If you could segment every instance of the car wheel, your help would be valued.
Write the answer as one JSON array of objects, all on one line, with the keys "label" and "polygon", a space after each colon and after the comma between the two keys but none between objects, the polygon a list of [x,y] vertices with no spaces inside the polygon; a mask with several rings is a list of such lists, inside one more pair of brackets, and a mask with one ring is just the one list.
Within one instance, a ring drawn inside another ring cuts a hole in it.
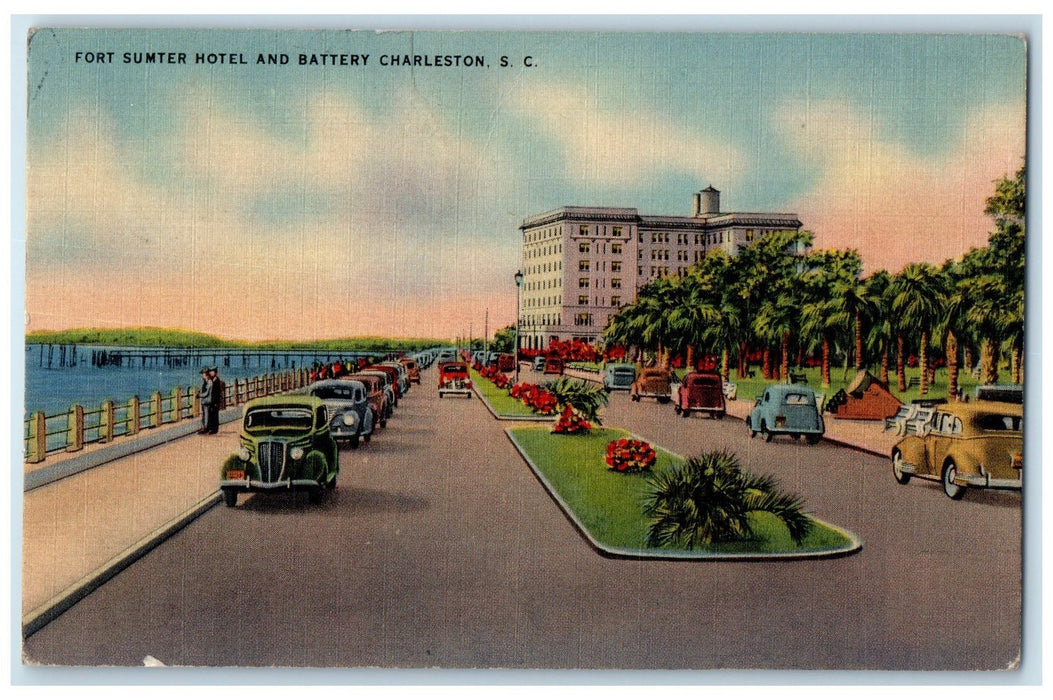
[{"label": "car wheel", "polygon": [[952,461],[948,461],[943,470],[942,481],[945,494],[950,498],[954,500],[959,500],[965,495],[965,488],[957,484],[953,481],[957,471],[956,464]]},{"label": "car wheel", "polygon": [[223,489],[223,494],[224,502],[227,507],[231,508],[235,507],[237,503],[238,495],[237,491],[233,489]]},{"label": "car wheel", "polygon": [[658,402],[661,404],[665,404],[670,402],[670,397],[663,396],[658,398]]},{"label": "car wheel", "polygon": [[371,433],[364,435],[364,442],[368,444],[371,442]]},{"label": "car wheel", "polygon": [[903,471],[904,460],[900,451],[897,450],[893,452],[892,459],[892,468],[894,477],[897,482],[902,485],[906,485],[910,481],[911,475]]},{"label": "car wheel", "polygon": [[691,414],[691,410],[689,409],[683,409],[682,411],[682,415],[684,418],[688,418]]},{"label": "car wheel", "polygon": [[317,505],[322,502],[323,494],[323,489],[317,486],[309,489],[308,494],[309,502],[313,505]]},{"label": "car wheel", "polygon": [[360,438],[357,434],[349,440],[350,447],[354,449],[359,447],[360,443]]},{"label": "car wheel", "polygon": [[678,415],[682,415],[682,410],[679,404],[675,405],[674,406],[674,412]]},{"label": "car wheel", "polygon": [[640,396],[635,394],[631,396],[631,400],[634,402],[639,402],[640,400]]},{"label": "car wheel", "polygon": [[749,436],[752,440],[756,435],[756,431],[751,427],[751,421],[750,417],[745,418],[745,422]]},{"label": "car wheel", "polygon": [[796,433],[791,433],[790,436],[792,440],[797,441],[799,440],[800,436],[800,434]]},{"label": "car wheel", "polygon": [[718,420],[723,420],[725,416],[726,415],[722,412],[715,412],[712,416]]},{"label": "car wheel", "polygon": [[810,434],[806,436],[806,442],[810,445],[814,445],[819,443],[822,436],[819,434]]},{"label": "car wheel", "polygon": [[762,420],[760,428],[760,431],[766,443],[767,442],[771,442],[773,438],[773,435],[768,429],[765,421]]}]

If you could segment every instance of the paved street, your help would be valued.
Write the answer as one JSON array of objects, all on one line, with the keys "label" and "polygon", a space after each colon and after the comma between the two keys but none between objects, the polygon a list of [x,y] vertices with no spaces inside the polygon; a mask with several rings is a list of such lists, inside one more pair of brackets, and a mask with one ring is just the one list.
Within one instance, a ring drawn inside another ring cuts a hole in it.
[{"label": "paved street", "polygon": [[671,407],[615,394],[603,422],[623,426],[681,455],[725,446],[737,452],[749,470],[775,474],[784,488],[798,492],[814,515],[855,532],[864,542],[863,552],[838,559],[784,562],[635,561],[601,557],[583,540],[531,473],[479,399],[437,398],[433,368],[400,404],[395,416],[367,447],[342,451],[338,488],[319,506],[309,506],[306,495],[242,496],[237,509],[214,508],[27,640],[23,650],[34,664],[139,665],[147,654],[169,665],[499,668],[818,669],[997,669],[1012,666],[1020,650],[1020,494],[973,493],[954,503],[933,483],[895,484],[887,460],[826,443],[810,446],[778,438],[770,444],[748,439],[742,421],[676,417]]}]

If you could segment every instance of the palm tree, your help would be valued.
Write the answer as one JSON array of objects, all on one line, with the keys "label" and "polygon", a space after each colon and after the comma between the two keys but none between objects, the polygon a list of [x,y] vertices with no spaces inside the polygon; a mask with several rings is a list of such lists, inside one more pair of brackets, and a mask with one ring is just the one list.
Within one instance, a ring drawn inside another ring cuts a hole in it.
[{"label": "palm tree", "polygon": [[769,512],[783,521],[795,543],[800,544],[812,529],[812,521],[804,510],[801,498],[779,492],[772,477],[757,477],[743,472],[737,459],[732,453],[714,451],[690,459],[680,467],[651,476],[644,511],[651,519],[647,540],[648,546],[694,548],[721,542],[751,539],[754,535],[748,516],[756,512]]},{"label": "palm tree", "polygon": [[891,318],[891,298],[888,293],[891,283],[891,277],[888,272],[882,269],[870,275],[864,282],[868,304],[873,314],[866,338],[868,356],[880,356],[880,380],[886,388],[890,386],[889,381],[889,357],[891,344],[894,337],[893,326]]},{"label": "palm tree", "polygon": [[[928,263],[914,263],[907,266],[893,281],[894,296],[891,309],[893,316],[897,317],[902,329],[908,329],[920,335],[919,355],[920,383],[920,395],[926,395],[928,390],[928,358],[927,354],[930,334],[943,315],[946,296],[944,280],[938,268]],[[901,343],[902,334],[896,340]]]},{"label": "palm tree", "polygon": [[818,344],[822,353],[821,383],[823,387],[829,387],[831,382],[830,375],[831,351],[833,343],[838,336],[847,336],[853,316],[842,310],[838,305],[835,289],[841,286],[845,287],[857,281],[862,265],[861,261],[856,251],[823,250],[814,252],[807,257],[808,270],[804,273],[802,281],[804,301],[801,306],[801,332],[806,346],[813,350]]}]

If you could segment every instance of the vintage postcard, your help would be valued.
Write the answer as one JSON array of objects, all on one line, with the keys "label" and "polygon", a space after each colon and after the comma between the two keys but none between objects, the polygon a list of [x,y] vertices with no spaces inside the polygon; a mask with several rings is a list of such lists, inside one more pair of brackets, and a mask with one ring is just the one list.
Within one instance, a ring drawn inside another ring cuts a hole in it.
[{"label": "vintage postcard", "polygon": [[21,614],[25,668],[166,666],[202,668],[997,671],[1012,679],[1025,659],[1023,545],[1025,490],[1023,407],[1029,36],[1010,32],[666,32],[37,28],[28,34]]}]

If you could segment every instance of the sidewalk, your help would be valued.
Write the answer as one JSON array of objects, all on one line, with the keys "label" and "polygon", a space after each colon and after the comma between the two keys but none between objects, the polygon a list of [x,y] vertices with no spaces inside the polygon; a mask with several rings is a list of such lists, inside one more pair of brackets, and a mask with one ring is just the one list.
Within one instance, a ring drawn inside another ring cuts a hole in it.
[{"label": "sidewalk", "polygon": [[222,461],[237,448],[240,408],[226,410],[218,435],[197,435],[197,421],[188,421],[78,453],[53,455],[26,474],[23,498],[22,609],[24,631],[32,632],[65,610],[173,532],[217,503],[219,470]]}]

